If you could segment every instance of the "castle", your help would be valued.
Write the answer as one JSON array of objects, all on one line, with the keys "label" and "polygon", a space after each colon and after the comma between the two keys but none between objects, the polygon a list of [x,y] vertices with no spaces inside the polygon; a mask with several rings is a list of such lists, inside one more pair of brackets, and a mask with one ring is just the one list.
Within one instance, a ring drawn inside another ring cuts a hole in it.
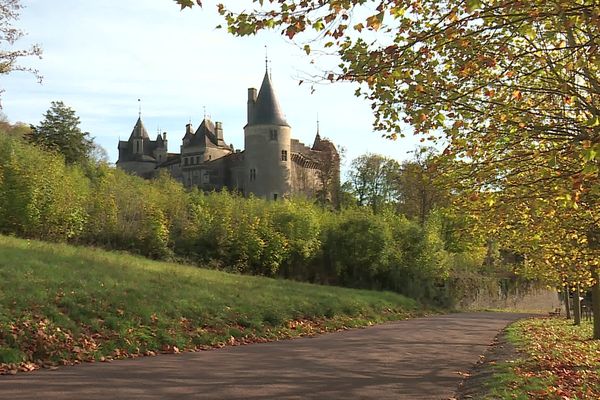
[{"label": "castle", "polygon": [[206,116],[196,131],[187,123],[179,154],[167,152],[167,133],[157,135],[156,140],[151,140],[140,115],[128,140],[119,142],[117,167],[134,174],[150,179],[162,170],[166,170],[187,187],[195,186],[207,191],[227,189],[238,192],[245,196],[252,195],[270,200],[274,200],[300,194],[336,204],[339,185],[339,155],[333,143],[320,137],[318,126],[313,145],[309,147],[291,137],[291,128],[282,111],[274,91],[269,72],[266,71],[259,92],[254,88],[248,88],[247,113],[247,123],[244,129],[244,150],[236,150],[225,142],[221,122],[213,122]]}]

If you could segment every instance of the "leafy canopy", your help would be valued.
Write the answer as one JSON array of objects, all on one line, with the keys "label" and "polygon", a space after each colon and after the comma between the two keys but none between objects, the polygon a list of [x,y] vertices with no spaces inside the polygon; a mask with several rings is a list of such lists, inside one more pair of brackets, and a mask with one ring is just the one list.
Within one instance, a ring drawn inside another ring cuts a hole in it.
[{"label": "leafy canopy", "polygon": [[84,132],[79,128],[80,120],[74,110],[67,106],[61,101],[53,101],[49,110],[44,114],[44,118],[38,126],[31,126],[31,132],[28,136],[29,141],[35,144],[60,153],[64,156],[66,162],[70,164],[77,163],[81,164],[90,159],[95,149],[93,141],[88,132]]}]

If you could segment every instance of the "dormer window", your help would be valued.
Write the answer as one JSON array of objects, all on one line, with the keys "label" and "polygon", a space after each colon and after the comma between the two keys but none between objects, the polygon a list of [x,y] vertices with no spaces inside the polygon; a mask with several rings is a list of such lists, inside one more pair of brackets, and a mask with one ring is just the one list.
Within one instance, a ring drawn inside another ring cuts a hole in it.
[{"label": "dormer window", "polygon": [[269,132],[270,136],[270,140],[273,141],[277,141],[278,139],[278,133],[276,129],[270,129]]}]

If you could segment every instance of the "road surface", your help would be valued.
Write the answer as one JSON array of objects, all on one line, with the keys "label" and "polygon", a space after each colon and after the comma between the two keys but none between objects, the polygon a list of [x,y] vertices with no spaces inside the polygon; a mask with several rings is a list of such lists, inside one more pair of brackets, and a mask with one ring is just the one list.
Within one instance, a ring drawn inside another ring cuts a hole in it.
[{"label": "road surface", "polygon": [[103,400],[118,399],[356,399],[447,399],[453,396],[463,376],[479,359],[501,329],[511,322],[527,315],[507,313],[459,313],[395,322],[366,328],[291,340],[224,348],[218,350],[115,361],[111,363],[95,363],[0,377],[0,399],[69,399]]}]

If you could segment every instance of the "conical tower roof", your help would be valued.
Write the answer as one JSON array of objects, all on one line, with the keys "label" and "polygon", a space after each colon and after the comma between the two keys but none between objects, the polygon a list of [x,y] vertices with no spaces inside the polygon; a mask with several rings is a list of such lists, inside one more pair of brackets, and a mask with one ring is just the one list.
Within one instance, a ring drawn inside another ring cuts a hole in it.
[{"label": "conical tower roof", "polygon": [[320,131],[319,125],[319,121],[317,119],[317,129],[315,138],[313,144],[312,149],[317,149],[319,146],[321,142]]},{"label": "conical tower roof", "polygon": [[256,102],[254,106],[252,118],[249,125],[255,125],[264,124],[268,125],[289,126],[282,111],[274,91],[268,71],[266,71]]},{"label": "conical tower roof", "polygon": [[136,138],[149,139],[149,136],[146,129],[143,124],[141,117],[138,117],[138,119],[134,127],[130,137],[130,140]]}]

